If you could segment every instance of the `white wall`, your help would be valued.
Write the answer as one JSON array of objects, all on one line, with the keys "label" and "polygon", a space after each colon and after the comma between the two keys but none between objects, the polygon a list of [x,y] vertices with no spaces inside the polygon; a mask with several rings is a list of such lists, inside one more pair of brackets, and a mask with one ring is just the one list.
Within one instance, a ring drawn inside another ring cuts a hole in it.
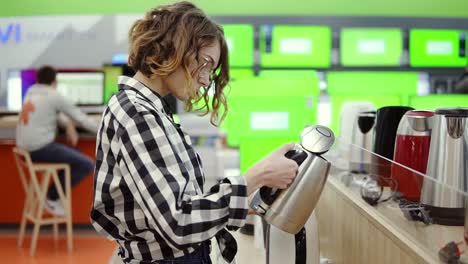
[{"label": "white wall", "polygon": [[60,68],[96,68],[101,66],[105,63],[110,63],[113,55],[117,53],[126,53],[128,48],[127,38],[128,30],[132,23],[142,15],[111,15],[107,16],[87,15],[85,16],[60,16],[16,17],[0,18],[0,107],[6,107],[8,70],[36,68],[44,64],[48,64]]}]

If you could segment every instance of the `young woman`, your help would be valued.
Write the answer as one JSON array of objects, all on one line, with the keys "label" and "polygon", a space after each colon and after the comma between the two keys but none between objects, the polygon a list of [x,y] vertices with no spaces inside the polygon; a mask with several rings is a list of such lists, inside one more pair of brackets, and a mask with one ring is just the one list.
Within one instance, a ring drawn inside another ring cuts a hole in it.
[{"label": "young woman", "polygon": [[[247,196],[263,185],[284,189],[296,175],[297,167],[295,162],[284,157],[285,153],[293,148],[293,143],[283,146],[253,166],[243,176],[226,178],[208,191],[203,190],[204,176],[199,157],[192,147],[189,136],[173,121],[162,97],[171,94],[183,101],[191,108],[193,102],[201,99],[211,110],[211,122],[217,125],[225,115],[219,116],[220,107],[227,109],[223,90],[229,81],[228,52],[222,28],[207,17],[200,9],[188,2],[181,2],[152,9],[132,26],[129,33],[129,64],[136,72],[135,77],[119,77],[119,92],[111,98],[103,117],[97,140],[94,204],[91,214],[92,222],[97,231],[117,241],[120,249],[119,254],[125,263],[209,263],[210,239],[216,237],[221,254],[226,261],[232,262],[237,250],[237,244],[227,229],[234,230],[243,225],[248,211]],[[214,89],[214,97],[210,106],[208,106],[208,89]]]}]

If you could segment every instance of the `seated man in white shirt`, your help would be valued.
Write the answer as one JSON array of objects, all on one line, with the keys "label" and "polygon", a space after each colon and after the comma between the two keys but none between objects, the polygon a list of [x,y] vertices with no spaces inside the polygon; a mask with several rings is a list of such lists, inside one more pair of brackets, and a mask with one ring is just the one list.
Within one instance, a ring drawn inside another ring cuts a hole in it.
[{"label": "seated man in white shirt", "polygon": [[[70,101],[59,93],[56,89],[57,84],[56,79],[56,70],[49,66],[42,66],[37,73],[37,84],[33,85],[27,92],[24,98],[23,106],[16,129],[16,145],[21,149],[28,151],[33,162],[66,163],[70,164],[71,174],[71,185],[74,186],[90,174],[94,167],[94,163],[92,159],[84,155],[75,148],[60,144],[55,142],[57,125],[64,127],[68,141],[72,146],[76,146],[78,139],[78,134],[75,127],[75,123],[81,127],[91,132],[96,133],[98,128],[97,123],[92,120]],[[45,207],[49,212],[58,215],[64,215],[63,205],[58,201],[58,194],[56,189],[53,184],[49,189],[47,195],[47,201]],[[63,171],[59,175],[62,186],[64,185],[64,180]]]}]

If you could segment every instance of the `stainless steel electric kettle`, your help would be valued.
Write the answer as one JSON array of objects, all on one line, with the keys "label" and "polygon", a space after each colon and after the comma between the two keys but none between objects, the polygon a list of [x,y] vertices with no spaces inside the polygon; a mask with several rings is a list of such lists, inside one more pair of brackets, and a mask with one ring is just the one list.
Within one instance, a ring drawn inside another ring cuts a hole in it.
[{"label": "stainless steel electric kettle", "polygon": [[464,224],[465,210],[465,197],[462,193],[467,191],[468,187],[468,108],[439,108],[435,112],[428,158],[426,177],[424,178],[421,193],[421,202],[429,212],[433,222],[437,224],[446,225],[456,225],[461,226]]},{"label": "stainless steel electric kettle", "polygon": [[263,217],[266,222],[290,234],[296,234],[302,229],[312,213],[319,199],[329,173],[330,166],[330,162],[321,156],[330,149],[335,140],[335,136],[331,130],[324,126],[316,125],[306,127],[301,134],[301,143],[295,149],[290,151],[285,154],[286,157],[294,160],[298,163],[299,167],[297,176],[288,188],[279,190],[270,188],[265,186],[261,188],[254,193],[250,202],[250,207]]}]

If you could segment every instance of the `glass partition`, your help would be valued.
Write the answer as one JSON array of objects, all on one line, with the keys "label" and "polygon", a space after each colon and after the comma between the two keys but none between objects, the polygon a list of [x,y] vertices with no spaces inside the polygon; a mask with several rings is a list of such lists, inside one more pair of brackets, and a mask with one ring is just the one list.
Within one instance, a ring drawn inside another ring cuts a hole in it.
[{"label": "glass partition", "polygon": [[[438,260],[444,263],[448,263],[444,254],[450,254],[448,248],[457,248],[462,257],[468,257],[465,242],[468,238],[464,232],[465,212],[468,197],[467,184],[468,167],[466,153],[456,148],[452,154],[444,150],[456,145],[463,146],[463,137],[459,143],[456,139],[448,140],[447,144],[439,147],[438,151],[429,152],[429,156],[424,158],[420,155],[401,157],[409,152],[395,151],[394,159],[400,162],[395,162],[366,149],[339,138],[332,149],[323,156],[331,162],[331,170],[329,176],[329,180],[352,200],[359,202],[373,218],[377,218],[387,223],[386,227],[403,236],[398,238],[418,245],[430,259],[431,263]],[[402,146],[397,138],[396,149]],[[421,166],[421,161],[427,163],[427,166]]]}]

